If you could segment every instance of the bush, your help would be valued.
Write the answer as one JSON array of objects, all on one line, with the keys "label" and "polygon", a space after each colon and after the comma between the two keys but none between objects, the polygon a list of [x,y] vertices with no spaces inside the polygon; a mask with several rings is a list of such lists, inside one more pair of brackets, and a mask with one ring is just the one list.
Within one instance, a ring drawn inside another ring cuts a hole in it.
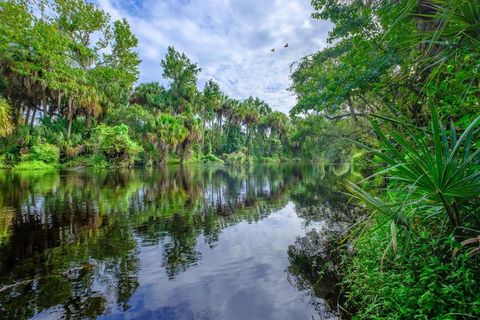
[{"label": "bush", "polygon": [[448,239],[434,239],[427,237],[412,239],[407,250],[408,254],[401,254],[402,249],[407,249],[399,246],[396,251],[389,247],[390,228],[373,224],[358,240],[356,244],[357,253],[350,263],[344,279],[344,284],[348,289],[347,299],[349,309],[358,312],[357,316],[362,319],[451,319],[474,318],[480,314],[480,284],[478,258],[460,255],[455,259],[451,259],[452,248],[448,244]]},{"label": "bush", "polygon": [[264,157],[259,157],[254,160],[258,162],[269,163],[277,163],[281,162],[280,158],[273,156],[270,157],[268,156]]},{"label": "bush", "polygon": [[113,160],[116,166],[123,166],[127,167],[132,166],[140,153],[142,149],[138,144],[129,137],[128,132],[128,127],[124,124],[116,126],[110,126],[102,124],[95,128],[90,142],[90,146],[94,153],[99,153],[105,156],[107,160]]},{"label": "bush", "polygon": [[213,154],[209,153],[209,154],[204,155],[201,157],[201,161],[205,163],[214,163],[223,164],[224,161]]},{"label": "bush", "polygon": [[0,155],[0,169],[4,169],[9,167],[6,162],[5,155]]},{"label": "bush", "polygon": [[76,157],[70,160],[69,160],[63,164],[63,167],[68,168],[78,168],[87,167],[102,168],[106,168],[110,166],[104,156],[100,155],[92,155],[90,156],[84,156]]},{"label": "bush", "polygon": [[77,157],[84,153],[85,151],[85,149],[83,145],[79,144],[74,147],[68,146],[65,151],[65,156],[70,159],[73,158]]},{"label": "bush", "polygon": [[23,161],[17,164],[14,168],[17,170],[51,170],[56,168],[57,167],[53,164],[49,163],[48,164],[42,161],[36,160],[32,160],[28,161]]},{"label": "bush", "polygon": [[480,175],[476,161],[480,152],[476,141],[480,117],[476,117],[460,135],[452,124],[447,130],[437,114],[436,108],[431,107],[430,129],[415,128],[414,124],[395,122],[396,128],[387,130],[374,120],[373,128],[380,140],[381,147],[377,149],[367,147],[375,156],[388,165],[377,174],[386,178],[387,192],[378,189],[375,195],[352,183],[348,184],[352,193],[373,210],[372,215],[351,231],[360,235],[355,244],[357,252],[346,272],[345,282],[350,307],[358,313],[361,318],[404,319],[435,319],[474,318],[480,316],[480,265],[478,205],[480,201]]},{"label": "bush", "polygon": [[167,161],[168,166],[169,165],[173,165],[180,164],[181,162],[181,160],[177,158],[173,157],[169,157]]},{"label": "bush", "polygon": [[246,154],[244,150],[239,150],[239,151],[227,154],[222,155],[222,157],[225,162],[225,163],[232,164],[242,164],[250,161],[249,157]]},{"label": "bush", "polygon": [[53,164],[58,163],[60,156],[60,152],[59,148],[54,145],[47,143],[43,143],[41,144],[37,144],[32,147],[28,153],[22,156],[22,161],[40,161],[49,164]]}]

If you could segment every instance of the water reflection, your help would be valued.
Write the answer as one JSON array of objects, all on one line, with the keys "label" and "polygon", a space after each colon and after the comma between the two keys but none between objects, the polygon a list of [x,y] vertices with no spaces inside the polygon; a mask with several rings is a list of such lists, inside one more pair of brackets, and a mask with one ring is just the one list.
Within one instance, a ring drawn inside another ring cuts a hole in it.
[{"label": "water reflection", "polygon": [[[340,193],[330,190],[335,181],[325,180],[325,169],[313,166],[274,166],[226,167],[181,167],[164,170],[92,171],[23,174],[7,172],[0,175],[0,316],[8,318],[94,318],[99,316],[117,318],[202,319],[268,319],[317,318],[315,308],[293,287],[288,283],[284,272],[288,265],[287,249],[298,236],[305,235],[305,222],[323,219],[317,213],[343,210],[335,197]],[[290,257],[289,273],[293,275],[295,260]]]},{"label": "water reflection", "polygon": [[[295,203],[297,215],[305,220],[307,228],[305,235],[297,237],[295,243],[289,246],[288,251],[289,261],[288,274],[290,282],[300,290],[307,290],[310,294],[310,303],[314,305],[323,319],[331,319],[332,313],[342,314],[341,306],[343,299],[338,285],[340,278],[339,266],[341,257],[339,248],[344,244],[338,242],[344,233],[356,220],[361,210],[349,203],[349,199],[340,184],[339,179],[347,177],[353,179],[360,175],[352,171],[351,167],[347,165],[313,168],[321,171],[321,182],[309,180],[303,181],[301,189],[294,191],[291,196],[291,200]],[[324,169],[328,171],[325,175]]]}]

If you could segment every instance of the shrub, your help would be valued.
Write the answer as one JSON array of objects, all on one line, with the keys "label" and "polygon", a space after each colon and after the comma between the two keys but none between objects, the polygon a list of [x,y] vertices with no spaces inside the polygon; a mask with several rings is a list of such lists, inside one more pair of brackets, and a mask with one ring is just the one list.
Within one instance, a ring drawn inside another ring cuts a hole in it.
[{"label": "shrub", "polygon": [[128,136],[128,127],[124,124],[116,126],[110,126],[102,124],[95,128],[90,142],[90,146],[95,153],[99,153],[105,156],[107,160],[114,160],[117,166],[132,166],[135,161],[142,150],[142,148]]},{"label": "shrub", "polygon": [[270,163],[276,163],[281,162],[280,158],[273,156],[270,157],[268,156],[264,157],[259,157],[255,159],[257,162]]},{"label": "shrub", "polygon": [[348,289],[347,299],[349,309],[357,312],[357,317],[361,319],[472,319],[480,314],[479,267],[477,258],[468,258],[465,253],[454,260],[451,259],[451,249],[448,238],[436,239],[425,237],[413,238],[409,244],[408,254],[404,255],[400,253],[400,246],[396,251],[390,246],[390,250],[386,251],[389,246],[390,239],[390,227],[383,225],[373,224],[356,242],[356,254],[349,264],[343,282]]},{"label": "shrub", "polygon": [[27,154],[22,155],[22,161],[41,161],[45,163],[51,164],[58,163],[60,156],[60,152],[59,148],[54,145],[47,143],[40,143],[42,144],[37,144],[32,147]]},{"label": "shrub", "polygon": [[83,154],[85,150],[84,146],[80,144],[74,147],[69,146],[69,147],[66,148],[65,153],[66,157],[71,159],[72,158],[77,157],[82,154]]},{"label": "shrub", "polygon": [[14,168],[17,170],[51,170],[56,168],[57,167],[53,164],[49,163],[48,164],[42,161],[36,160],[31,160],[27,161],[23,161],[17,164]]},{"label": "shrub", "polygon": [[345,283],[348,288],[348,300],[352,309],[357,310],[361,318],[404,319],[437,319],[474,318],[480,314],[480,275],[478,241],[480,226],[478,218],[480,197],[480,173],[476,162],[480,154],[476,140],[480,118],[476,117],[459,136],[453,124],[448,129],[442,123],[435,108],[431,107],[431,127],[422,129],[410,123],[387,119],[395,122],[395,129],[385,130],[376,121],[372,122],[373,128],[380,140],[381,149],[367,147],[375,156],[388,165],[377,174],[385,176],[388,183],[387,193],[379,193],[375,196],[353,183],[348,184],[352,193],[372,209],[370,217],[351,231],[360,235],[355,243],[357,252],[346,272]]},{"label": "shrub", "polygon": [[88,167],[101,168],[105,168],[109,167],[109,165],[107,161],[103,155],[92,155],[90,156],[82,156],[73,158],[69,160],[63,164],[63,167],[68,168],[77,168]]},{"label": "shrub", "polygon": [[9,167],[6,162],[5,157],[5,155],[0,155],[0,169],[8,168]]},{"label": "shrub", "polygon": [[213,154],[209,153],[209,154],[204,155],[201,157],[201,161],[205,163],[216,163],[223,164],[224,161]]},{"label": "shrub", "polygon": [[222,157],[225,162],[225,163],[232,164],[240,164],[245,163],[250,161],[249,157],[246,154],[244,150],[239,150],[239,151],[227,154],[222,155]]}]

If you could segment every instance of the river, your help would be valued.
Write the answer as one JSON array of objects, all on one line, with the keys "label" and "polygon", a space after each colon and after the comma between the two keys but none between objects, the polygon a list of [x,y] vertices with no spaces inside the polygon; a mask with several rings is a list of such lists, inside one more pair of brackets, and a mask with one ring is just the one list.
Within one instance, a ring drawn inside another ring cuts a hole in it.
[{"label": "river", "polygon": [[[352,212],[338,183],[348,170],[312,165],[282,165],[276,164],[239,167],[217,166],[181,166],[162,169],[52,171],[24,172],[0,171],[0,318],[17,319],[77,319],[81,318],[122,319],[336,319],[335,301],[337,296],[334,265],[320,271],[311,267],[311,263],[322,264],[327,258],[322,243],[325,233],[342,231]],[[317,251],[314,258],[305,254],[306,250]]]}]

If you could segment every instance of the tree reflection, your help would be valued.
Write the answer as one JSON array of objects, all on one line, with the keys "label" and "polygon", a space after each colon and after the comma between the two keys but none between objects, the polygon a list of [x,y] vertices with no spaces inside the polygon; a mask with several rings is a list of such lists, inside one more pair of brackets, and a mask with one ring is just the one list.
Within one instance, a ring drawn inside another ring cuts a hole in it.
[{"label": "tree reflection", "polygon": [[338,304],[341,300],[341,294],[337,285],[340,279],[338,268],[341,258],[339,249],[341,245],[337,242],[343,232],[354,222],[359,210],[348,202],[348,198],[343,191],[339,180],[349,177],[347,170],[336,166],[314,166],[308,169],[313,171],[305,177],[313,177],[313,179],[305,178],[302,183],[300,188],[293,192],[291,198],[295,204],[297,215],[305,219],[307,225],[312,227],[303,237],[298,237],[294,244],[288,248],[289,263],[288,272],[289,281],[299,289],[310,292],[311,303],[315,305],[323,318],[328,318],[331,311],[337,311]]},{"label": "tree reflection", "polygon": [[0,176],[0,314],[8,318],[27,318],[47,310],[55,316],[70,318],[87,317],[92,318],[105,313],[113,307],[122,310],[129,309],[129,299],[138,287],[139,249],[143,246],[158,246],[162,253],[161,270],[170,280],[197,263],[202,256],[196,248],[200,238],[213,248],[224,229],[241,221],[254,222],[285,206],[293,189],[304,179],[304,169],[294,165],[276,166],[224,167],[180,167],[161,170],[91,171],[50,172],[46,173],[38,172],[31,174],[8,172]]}]

